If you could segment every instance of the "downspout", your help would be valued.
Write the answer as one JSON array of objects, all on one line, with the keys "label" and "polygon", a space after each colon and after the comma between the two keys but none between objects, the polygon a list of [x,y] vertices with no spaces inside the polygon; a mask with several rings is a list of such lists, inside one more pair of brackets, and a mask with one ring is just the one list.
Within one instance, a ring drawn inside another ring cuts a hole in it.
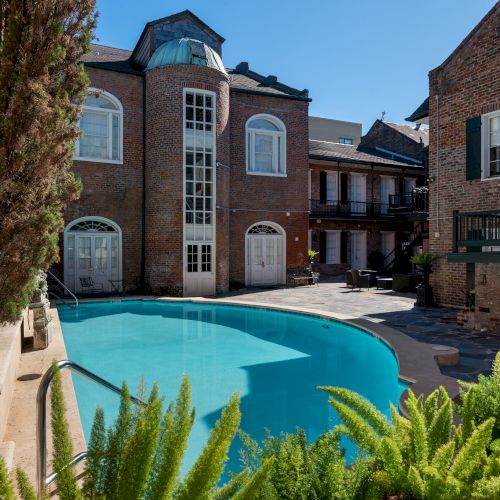
[{"label": "downspout", "polygon": [[440,138],[439,133],[439,96],[437,95],[435,96],[436,106],[436,163],[436,227],[435,238],[440,238],[440,214],[439,199],[440,177],[440,146],[439,142]]},{"label": "downspout", "polygon": [[140,277],[140,286],[144,291],[145,285],[145,267],[146,235],[146,83],[145,76],[143,76],[143,113],[142,128],[143,126],[142,135],[142,212],[142,227],[141,250]]}]

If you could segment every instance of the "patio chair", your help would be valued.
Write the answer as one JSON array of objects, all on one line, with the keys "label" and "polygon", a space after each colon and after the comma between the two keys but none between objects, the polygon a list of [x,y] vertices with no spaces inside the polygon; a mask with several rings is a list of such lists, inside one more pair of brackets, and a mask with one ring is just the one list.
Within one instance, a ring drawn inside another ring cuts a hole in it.
[{"label": "patio chair", "polygon": [[94,282],[93,278],[89,276],[90,277],[79,277],[80,281],[83,294],[84,293],[100,293],[104,292],[104,288],[102,283],[100,283],[96,285]]},{"label": "patio chair", "polygon": [[345,279],[346,283],[346,286],[354,288],[353,271],[351,270],[347,270],[349,271],[346,271]]},{"label": "patio chair", "polygon": [[370,286],[370,275],[368,274],[362,274],[361,271],[357,270],[352,272],[353,280],[353,289],[356,288],[361,289],[366,287],[368,290]]}]

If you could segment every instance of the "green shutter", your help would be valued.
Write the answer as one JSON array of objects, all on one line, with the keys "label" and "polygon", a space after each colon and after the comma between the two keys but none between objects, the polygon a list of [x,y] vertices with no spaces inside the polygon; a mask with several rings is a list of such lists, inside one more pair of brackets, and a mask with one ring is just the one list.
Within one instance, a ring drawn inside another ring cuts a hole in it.
[{"label": "green shutter", "polygon": [[347,232],[342,230],[341,235],[341,253],[340,251],[341,256],[340,260],[342,264],[347,264]]},{"label": "green shutter", "polygon": [[481,179],[481,116],[470,118],[466,119],[466,180]]}]

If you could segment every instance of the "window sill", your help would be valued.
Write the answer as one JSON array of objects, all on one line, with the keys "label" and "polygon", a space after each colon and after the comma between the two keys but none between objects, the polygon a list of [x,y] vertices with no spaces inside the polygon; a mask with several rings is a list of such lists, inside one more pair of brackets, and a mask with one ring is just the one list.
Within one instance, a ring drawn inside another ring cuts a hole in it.
[{"label": "window sill", "polygon": [[246,171],[247,175],[261,176],[276,177],[287,177],[287,174],[285,173],[272,173],[260,172],[248,171],[249,170]]},{"label": "window sill", "polygon": [[500,176],[491,176],[489,177],[483,177],[482,176],[481,181],[485,181],[500,180]]},{"label": "window sill", "polygon": [[123,160],[102,159],[94,158],[80,157],[76,157],[75,156],[74,161],[80,161],[96,163],[105,163],[112,164],[123,165]]}]

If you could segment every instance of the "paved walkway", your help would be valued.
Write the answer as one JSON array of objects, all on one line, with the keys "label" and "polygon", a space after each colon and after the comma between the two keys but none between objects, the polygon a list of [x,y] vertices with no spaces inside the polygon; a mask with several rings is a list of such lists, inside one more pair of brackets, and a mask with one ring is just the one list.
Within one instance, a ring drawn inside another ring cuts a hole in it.
[{"label": "paved walkway", "polygon": [[244,301],[266,302],[276,305],[299,306],[345,314],[363,318],[376,322],[382,322],[422,342],[454,346],[460,350],[460,362],[457,366],[440,369],[444,374],[469,381],[475,380],[480,373],[489,374],[494,356],[500,349],[500,335],[487,331],[470,331],[456,324],[456,311],[448,308],[426,308],[414,307],[415,295],[374,289],[358,291],[353,291],[342,283],[334,282],[328,283],[322,282],[319,286],[273,289],[248,289],[226,294],[237,301],[239,297]]}]

